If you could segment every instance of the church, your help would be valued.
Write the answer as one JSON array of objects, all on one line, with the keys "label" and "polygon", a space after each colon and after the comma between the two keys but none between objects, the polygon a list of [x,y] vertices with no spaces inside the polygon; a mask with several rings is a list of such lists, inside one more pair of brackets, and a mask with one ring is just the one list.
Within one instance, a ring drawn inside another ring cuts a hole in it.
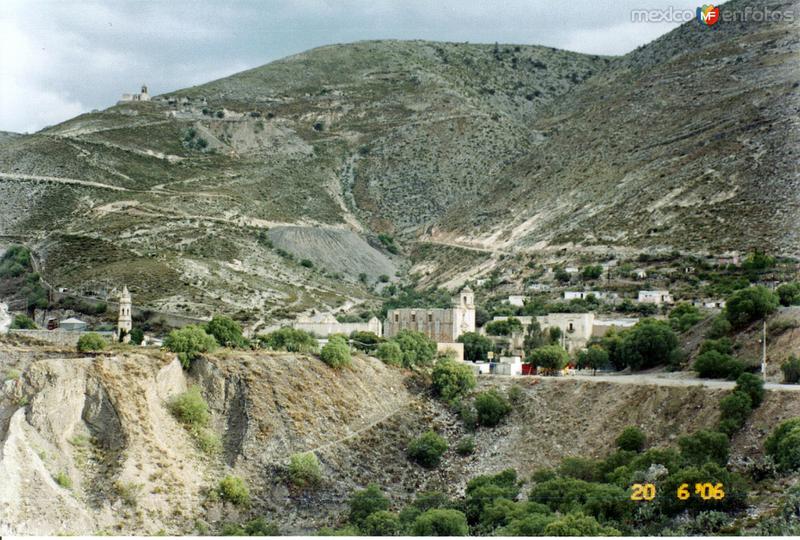
[{"label": "church", "polygon": [[475,332],[476,328],[474,293],[469,287],[465,287],[452,299],[452,308],[405,308],[389,310],[384,326],[384,337],[389,338],[394,337],[402,330],[411,330],[423,333],[433,340],[438,343],[455,343],[458,337],[467,332]]}]

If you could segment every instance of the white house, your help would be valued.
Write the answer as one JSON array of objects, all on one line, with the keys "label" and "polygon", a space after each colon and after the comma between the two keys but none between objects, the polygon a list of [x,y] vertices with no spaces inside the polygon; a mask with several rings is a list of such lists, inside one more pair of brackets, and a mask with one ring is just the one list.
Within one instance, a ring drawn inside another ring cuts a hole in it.
[{"label": "white house", "polygon": [[523,307],[527,297],[522,295],[509,295],[506,301],[509,305],[519,307]]},{"label": "white house", "polygon": [[667,304],[672,304],[674,301],[668,290],[642,290],[638,292],[638,302],[658,305]]},{"label": "white house", "polygon": [[615,293],[604,292],[596,291],[564,291],[564,300],[582,299],[586,299],[589,295],[593,295],[597,300],[613,299],[619,296]]}]

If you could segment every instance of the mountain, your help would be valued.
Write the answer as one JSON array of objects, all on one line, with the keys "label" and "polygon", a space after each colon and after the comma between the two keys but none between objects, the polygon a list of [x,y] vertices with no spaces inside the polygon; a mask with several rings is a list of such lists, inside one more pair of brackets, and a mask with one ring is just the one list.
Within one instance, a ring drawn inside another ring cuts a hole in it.
[{"label": "mountain", "polygon": [[[726,22],[707,28],[693,21],[621,58],[600,57],[526,45],[377,41],[322,47],[209,83],[139,102],[122,102],[103,111],[82,115],[32,135],[0,140],[0,234],[34,245],[42,276],[54,287],[67,287],[87,296],[102,296],[126,282],[139,303],[160,311],[205,316],[217,311],[234,312],[254,321],[289,317],[311,309],[368,304],[376,300],[374,284],[411,273],[428,273],[432,283],[454,286],[463,276],[454,270],[500,265],[498,254],[630,252],[664,249],[694,252],[760,248],[793,256],[800,253],[798,154],[798,22]],[[796,9],[798,3],[768,2],[764,10]],[[723,9],[744,9],[750,2],[725,3]]]}]

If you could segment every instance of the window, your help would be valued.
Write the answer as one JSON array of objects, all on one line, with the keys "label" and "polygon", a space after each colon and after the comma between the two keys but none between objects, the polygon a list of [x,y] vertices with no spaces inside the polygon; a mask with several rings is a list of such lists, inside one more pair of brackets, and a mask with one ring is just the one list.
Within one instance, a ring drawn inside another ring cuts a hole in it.
[{"label": "window", "polygon": [[433,322],[433,318],[432,314],[428,314],[428,321],[429,323]]},{"label": "window", "polygon": [[396,313],[394,315],[394,320],[395,322],[399,322],[399,315],[400,314]]},{"label": "window", "polygon": [[417,314],[413,313],[411,315],[411,322],[416,322],[416,315]]}]

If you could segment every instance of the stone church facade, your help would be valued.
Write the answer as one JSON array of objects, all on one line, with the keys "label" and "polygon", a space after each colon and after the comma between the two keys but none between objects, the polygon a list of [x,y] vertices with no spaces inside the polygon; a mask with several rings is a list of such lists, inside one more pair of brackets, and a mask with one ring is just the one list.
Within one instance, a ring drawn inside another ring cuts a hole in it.
[{"label": "stone church facade", "polygon": [[423,333],[438,343],[455,343],[458,337],[467,332],[474,332],[476,328],[474,292],[467,286],[459,292],[453,299],[451,308],[405,308],[389,310],[384,325],[384,336],[388,338],[394,337],[402,330],[411,330]]}]

